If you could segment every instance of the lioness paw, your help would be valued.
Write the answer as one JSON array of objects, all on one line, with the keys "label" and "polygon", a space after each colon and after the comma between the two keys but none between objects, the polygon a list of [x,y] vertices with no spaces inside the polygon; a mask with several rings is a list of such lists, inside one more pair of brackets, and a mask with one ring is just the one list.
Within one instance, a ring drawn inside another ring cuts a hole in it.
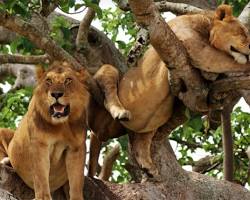
[{"label": "lioness paw", "polygon": [[231,52],[232,56],[233,56],[235,61],[240,64],[246,64],[248,60],[247,60],[246,56],[241,54],[237,52]]},{"label": "lioness paw", "polygon": [[10,163],[10,161],[9,157],[4,157],[0,162],[0,164],[5,165],[9,165]]},{"label": "lioness paw", "polygon": [[127,110],[123,108],[121,108],[115,105],[110,106],[110,110],[109,108],[111,114],[114,119],[127,121],[131,119],[131,115],[130,111]]}]

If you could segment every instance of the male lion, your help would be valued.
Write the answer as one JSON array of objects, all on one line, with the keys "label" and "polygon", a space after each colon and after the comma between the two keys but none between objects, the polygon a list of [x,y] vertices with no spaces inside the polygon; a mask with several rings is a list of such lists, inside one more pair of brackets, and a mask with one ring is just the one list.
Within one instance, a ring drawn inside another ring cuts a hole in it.
[{"label": "male lion", "polygon": [[35,200],[51,200],[51,193],[69,181],[70,191],[69,190],[70,200],[83,200],[83,188],[84,176],[83,172],[85,163],[85,148],[87,109],[89,102],[90,94],[83,83],[84,71],[76,71],[71,68],[70,65],[64,62],[54,62],[47,71],[38,73],[38,82],[36,87],[27,112],[20,123],[15,133],[7,129],[0,129],[0,146],[1,150],[0,159],[4,157],[8,156],[11,164],[17,173],[24,181],[27,185],[35,190]]},{"label": "male lion", "polygon": [[[89,175],[94,176],[96,172],[97,161],[101,146],[101,142],[113,137],[117,137],[126,132],[124,126],[134,132],[131,147],[137,161],[141,168],[145,170],[150,176],[158,177],[158,171],[152,160],[150,152],[151,141],[157,129],[168,121],[172,114],[173,110],[174,97],[172,96],[168,80],[168,69],[153,47],[150,47],[138,62],[137,67],[131,69],[124,75],[120,81],[118,71],[113,67],[109,65],[105,65],[96,73],[95,77],[105,95],[105,107],[109,111],[113,118],[122,119],[126,119],[129,121],[120,121],[121,125],[116,121],[112,121],[111,117],[104,111],[98,108],[94,108],[95,116],[95,121],[90,118],[90,127],[93,131],[91,138],[89,171]],[[250,38],[247,29],[233,16],[231,7],[226,5],[220,5],[213,14],[209,13],[180,16],[169,22],[170,26],[177,36],[183,43],[187,50],[195,67],[210,72],[222,73],[226,72],[250,70],[249,58],[250,52]],[[118,81],[119,85],[117,89]]]}]

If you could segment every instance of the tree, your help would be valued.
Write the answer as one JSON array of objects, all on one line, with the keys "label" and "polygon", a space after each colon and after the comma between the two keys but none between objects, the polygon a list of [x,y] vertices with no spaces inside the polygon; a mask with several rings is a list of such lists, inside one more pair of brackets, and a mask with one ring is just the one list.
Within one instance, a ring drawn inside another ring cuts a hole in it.
[{"label": "tree", "polygon": [[[122,28],[127,28],[128,32],[132,35],[131,42],[133,42],[136,32],[133,28],[131,13],[120,13],[120,19],[115,16],[110,20],[110,12],[100,10],[95,1],[86,0],[79,5],[74,1],[48,1],[44,0],[40,6],[40,1],[11,1],[1,5],[0,20],[1,25],[20,35],[25,36],[17,39],[15,33],[8,34],[0,41],[7,42],[10,46],[2,45],[1,50],[6,53],[20,53],[25,56],[15,55],[1,55],[0,59],[2,63],[20,63],[33,64],[41,62],[46,63],[53,59],[64,59],[72,63],[77,67],[88,66],[88,71],[93,72],[104,63],[114,64],[122,73],[128,69],[125,60],[110,41],[99,31],[89,26],[96,12],[103,21],[104,30],[112,34],[112,40],[127,54],[132,44],[127,46],[123,41],[117,41],[116,38],[120,20],[125,20],[121,24]],[[180,111],[172,117],[171,122],[159,129],[153,143],[152,153],[163,177],[163,183],[153,183],[117,185],[90,179],[86,180],[87,194],[94,199],[102,199],[106,197],[110,199],[178,199],[182,198],[189,199],[203,199],[207,198],[216,199],[220,196],[228,196],[232,199],[247,199],[249,193],[238,186],[228,183],[222,182],[197,174],[184,172],[177,162],[172,152],[166,137],[172,129],[185,121],[184,108],[179,106]],[[186,106],[203,114],[204,100],[207,93],[201,89],[195,90],[191,87],[204,85],[202,80],[189,63],[183,45],[171,33],[169,28],[159,16],[157,10],[151,9],[152,19],[141,19],[138,23],[148,27],[152,45],[159,51],[165,61],[173,66],[172,74],[178,73],[186,73],[184,81],[189,91],[182,95],[182,100]],[[31,93],[30,89],[22,89],[15,92],[2,95],[1,126],[14,128],[18,119],[25,111]],[[191,138],[191,134],[201,135],[205,127],[199,115],[192,117],[187,111],[186,115],[190,117],[189,121],[177,130],[171,137],[180,143],[184,141],[187,148],[192,149],[192,145],[199,147],[198,141],[193,141],[189,138],[183,141],[182,133]],[[13,92],[20,87],[32,85],[32,81],[26,81],[32,76],[27,76],[27,72],[32,73],[32,68],[25,68],[19,65],[12,64],[1,67],[0,74],[13,74],[17,79],[8,76],[6,80],[14,85]],[[81,9],[85,6],[89,7],[88,11],[81,23],[79,28],[72,25],[72,19],[70,23],[61,17],[48,18],[52,21],[50,30],[43,17],[47,17],[58,6],[68,13],[71,6],[76,10]],[[249,81],[249,73],[236,78],[231,76],[221,81],[213,82],[222,91],[209,91],[213,94],[219,96],[217,92],[227,92],[232,94],[233,89],[250,89],[246,86]],[[14,175],[1,186],[16,194],[23,194],[22,198],[29,198],[31,193]],[[152,5],[152,1],[139,1],[130,1],[130,7],[126,4],[122,4],[122,0],[117,2],[125,9],[131,9],[136,16],[139,9],[143,12],[148,6]],[[199,12],[200,9],[192,7],[188,10],[176,8],[176,4],[165,2],[155,3],[159,8],[167,10],[172,9],[182,14],[188,11]],[[246,129],[245,134],[249,133],[249,115],[242,113],[239,118],[247,118],[242,123]],[[176,52],[165,58],[163,49],[159,49],[159,42],[169,47],[168,51]],[[233,83],[238,81],[240,88],[232,88],[228,91],[224,91],[224,84]],[[233,95],[234,100],[243,95],[249,103],[249,92],[245,90]],[[197,5],[207,8],[212,5],[204,1],[193,1]],[[176,96],[180,97],[178,89],[178,77],[174,77],[177,84],[172,86]],[[190,157],[185,156],[180,160],[183,164],[193,161]],[[137,166],[127,165],[128,171],[139,171]],[[212,137],[219,146],[221,139],[217,134]],[[222,99],[223,103],[231,105],[232,99]],[[24,186],[18,191],[11,190],[18,185]],[[135,180],[141,178],[133,172],[132,176]],[[14,174],[8,167],[1,170],[7,170],[9,174]],[[93,95],[98,92],[98,88],[93,88]],[[241,134],[240,128],[235,124],[236,130]],[[240,142],[242,149],[248,144]],[[30,20],[31,24],[20,20],[21,16],[25,21]],[[216,149],[207,144],[206,149]],[[62,199],[59,191],[56,199]],[[187,155],[184,145],[182,152]],[[40,15],[31,13],[36,10]],[[190,84],[190,80],[194,80],[194,85]],[[136,43],[135,47],[144,45]],[[11,108],[15,112],[8,112]],[[47,36],[49,33],[53,40]],[[8,185],[9,180],[13,185]],[[249,13],[247,6],[245,11]],[[158,39],[164,37],[164,41]],[[179,51],[175,51],[178,45]],[[159,23],[155,23],[156,19]],[[23,105],[19,107],[15,105]]]}]

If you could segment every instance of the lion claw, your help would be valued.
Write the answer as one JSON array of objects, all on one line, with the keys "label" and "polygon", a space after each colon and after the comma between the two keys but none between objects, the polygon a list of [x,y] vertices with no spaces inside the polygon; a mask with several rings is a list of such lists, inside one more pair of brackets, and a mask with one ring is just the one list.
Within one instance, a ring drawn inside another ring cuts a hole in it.
[{"label": "lion claw", "polygon": [[110,112],[113,118],[116,120],[129,121],[131,119],[131,115],[130,111],[127,110],[123,108],[121,108],[117,106],[114,106],[114,105],[110,107]]}]

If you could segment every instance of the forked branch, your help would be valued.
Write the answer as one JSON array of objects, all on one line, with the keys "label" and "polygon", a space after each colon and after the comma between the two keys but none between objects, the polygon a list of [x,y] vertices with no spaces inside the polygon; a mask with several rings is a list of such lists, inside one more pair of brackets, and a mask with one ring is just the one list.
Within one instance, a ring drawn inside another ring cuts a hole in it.
[{"label": "forked branch", "polygon": [[81,68],[82,66],[68,53],[63,49],[56,44],[52,39],[45,34],[41,32],[31,24],[23,20],[19,17],[10,15],[6,12],[2,11],[0,13],[0,25],[27,38],[39,48],[43,50],[53,58],[56,59],[60,60],[64,60],[70,63],[77,68]]}]

